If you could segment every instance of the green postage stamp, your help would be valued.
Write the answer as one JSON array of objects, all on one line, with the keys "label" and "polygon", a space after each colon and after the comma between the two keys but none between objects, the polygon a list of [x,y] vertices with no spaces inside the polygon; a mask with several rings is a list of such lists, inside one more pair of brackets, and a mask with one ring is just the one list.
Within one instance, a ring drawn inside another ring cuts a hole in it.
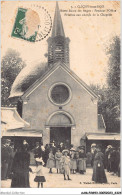
[{"label": "green postage stamp", "polygon": [[27,9],[23,8],[18,8],[18,10],[15,21],[11,36],[14,37],[26,40],[32,42],[40,41],[41,40],[45,38],[49,33],[52,27],[52,22],[51,18],[49,14],[44,7],[38,6],[33,5],[32,7]]}]

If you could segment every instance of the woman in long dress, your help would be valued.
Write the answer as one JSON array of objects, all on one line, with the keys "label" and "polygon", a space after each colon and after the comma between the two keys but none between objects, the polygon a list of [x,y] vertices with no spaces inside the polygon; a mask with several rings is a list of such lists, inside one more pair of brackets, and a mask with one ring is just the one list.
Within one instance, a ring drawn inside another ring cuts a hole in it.
[{"label": "woman in long dress", "polygon": [[104,159],[104,155],[101,151],[100,147],[98,145],[97,150],[97,152],[94,159],[93,170],[92,181],[94,181],[96,183],[107,183],[107,180],[104,168],[104,164],[103,163]]},{"label": "woman in long dress", "polygon": [[71,148],[70,151],[70,165],[71,163],[70,168],[73,174],[77,173],[76,172],[77,166],[77,162],[75,153],[76,153],[75,149]]},{"label": "woman in long dress", "polygon": [[30,163],[30,155],[27,150],[27,146],[25,145],[23,145],[20,151],[17,151],[14,157],[13,162],[12,169],[13,175],[12,177],[11,188],[28,188],[30,187],[29,180],[29,171],[31,171],[29,167]]},{"label": "woman in long dress", "polygon": [[57,173],[60,171],[61,167],[61,163],[60,163],[62,155],[62,153],[61,153],[59,148],[58,148],[56,153],[55,154],[56,165]]},{"label": "woman in long dress", "polygon": [[86,173],[86,157],[85,150],[86,149],[82,148],[79,150],[79,154],[78,165],[78,169],[80,174],[84,174],[85,171]]},{"label": "woman in long dress", "polygon": [[56,167],[55,166],[55,160],[54,155],[52,150],[50,150],[49,157],[47,161],[47,168],[49,168],[49,173],[52,173],[52,168]]}]

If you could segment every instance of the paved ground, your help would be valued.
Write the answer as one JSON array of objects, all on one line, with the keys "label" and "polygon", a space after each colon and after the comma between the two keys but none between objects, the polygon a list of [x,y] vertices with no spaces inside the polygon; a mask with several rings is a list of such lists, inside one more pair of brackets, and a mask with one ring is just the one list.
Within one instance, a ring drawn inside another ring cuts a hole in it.
[{"label": "paved ground", "polygon": [[[76,174],[71,174],[71,176],[70,176],[72,180],[71,181],[65,180],[64,182],[63,177],[63,175],[62,174],[58,174],[56,173],[56,169],[53,169],[53,174],[49,174],[48,171],[49,171],[45,166],[43,171],[46,179],[46,183],[45,181],[44,186],[46,188],[96,188],[119,188],[120,186],[120,178],[117,176],[111,174],[113,173],[110,173],[106,172],[107,177],[108,181],[108,184],[96,184],[91,181],[92,175],[92,170],[91,168],[87,168],[86,174],[82,175],[78,173]],[[35,188],[37,187],[37,183],[34,182],[34,180],[35,174],[30,173],[30,186],[31,188]],[[10,188],[11,182],[11,180],[9,179],[1,182],[1,187],[4,188]],[[35,167],[31,167],[34,172]]]}]

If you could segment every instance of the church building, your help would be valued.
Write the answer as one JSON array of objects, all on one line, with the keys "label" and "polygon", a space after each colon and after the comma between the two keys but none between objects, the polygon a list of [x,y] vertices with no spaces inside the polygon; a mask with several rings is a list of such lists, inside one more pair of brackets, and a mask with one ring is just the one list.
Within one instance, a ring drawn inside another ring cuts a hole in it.
[{"label": "church building", "polygon": [[[28,132],[33,130],[38,132],[38,137],[42,137],[44,145],[54,141],[58,144],[62,142],[64,143],[67,141],[75,146],[84,145],[86,144],[86,140],[84,138],[86,134],[103,133],[105,132],[105,126],[104,121],[101,115],[98,115],[98,96],[91,90],[89,86],[76,75],[70,68],[70,57],[69,46],[70,40],[65,34],[59,8],[57,3],[54,17],[51,37],[49,37],[47,41],[48,45],[48,63],[49,69],[38,79],[26,89],[20,97],[21,103],[21,115],[22,119],[31,125],[25,129],[29,131]],[[101,122],[101,126],[100,126],[99,122]]]}]

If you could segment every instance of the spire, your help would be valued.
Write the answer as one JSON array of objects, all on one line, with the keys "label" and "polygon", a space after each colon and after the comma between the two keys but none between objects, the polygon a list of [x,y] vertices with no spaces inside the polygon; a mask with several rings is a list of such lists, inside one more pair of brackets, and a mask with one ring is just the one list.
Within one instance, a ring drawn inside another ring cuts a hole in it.
[{"label": "spire", "polygon": [[54,19],[53,24],[52,32],[52,36],[48,38],[47,43],[48,41],[48,65],[51,67],[57,62],[59,61],[62,62],[68,66],[69,66],[69,43],[70,41],[68,37],[65,37],[65,33],[64,32],[62,20],[61,18],[60,11],[58,6],[58,2],[56,2],[56,6]]},{"label": "spire", "polygon": [[52,37],[61,36],[65,37],[64,28],[63,30],[63,25],[61,17],[59,8],[58,3],[59,2],[56,2],[56,6],[54,19],[53,24],[52,33]]}]

